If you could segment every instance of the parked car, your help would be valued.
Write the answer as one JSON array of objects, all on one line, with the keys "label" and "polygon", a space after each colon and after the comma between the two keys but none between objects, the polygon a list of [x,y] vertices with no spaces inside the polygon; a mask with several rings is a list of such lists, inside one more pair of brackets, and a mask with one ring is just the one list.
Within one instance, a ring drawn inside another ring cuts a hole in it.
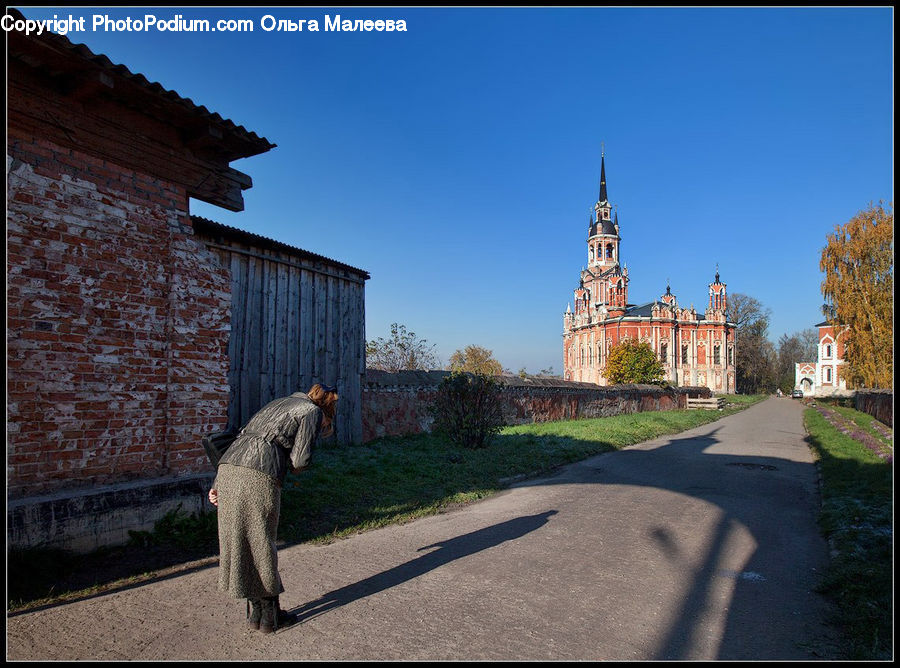
[{"label": "parked car", "polygon": [[802,390],[798,389],[794,389],[791,394],[792,399],[793,398],[803,398],[803,394]]}]

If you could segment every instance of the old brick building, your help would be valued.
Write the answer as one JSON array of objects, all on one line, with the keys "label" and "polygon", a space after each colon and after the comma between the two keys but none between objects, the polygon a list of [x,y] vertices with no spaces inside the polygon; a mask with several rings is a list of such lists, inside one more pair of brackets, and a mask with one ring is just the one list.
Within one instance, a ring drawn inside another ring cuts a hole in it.
[{"label": "old brick building", "polygon": [[7,474],[8,544],[62,544],[82,550],[127,538],[128,528],[143,528],[162,511],[188,499],[200,499],[200,477],[210,472],[198,436],[225,427],[230,393],[228,378],[231,290],[229,271],[194,233],[188,205],[190,196],[235,211],[243,209],[242,190],[251,186],[251,178],[229,167],[231,161],[269,151],[274,145],[264,138],[61,36],[49,33],[38,36],[11,31],[8,35],[7,208]]},{"label": "old brick building", "polygon": [[341,397],[334,429],[342,442],[362,440],[361,381],[365,373],[365,271],[272,239],[190,215],[189,197],[240,212],[251,178],[229,167],[230,162],[270,150],[275,144],[65,37],[49,33],[28,36],[13,30],[8,34],[7,215],[7,544],[13,546],[53,545],[82,550],[127,541],[130,531],[150,529],[163,514],[180,506],[187,513],[208,508],[205,498],[213,473],[199,440],[205,433],[242,425],[265,402],[322,381],[337,386]]},{"label": "old brick building", "polygon": [[666,380],[677,386],[704,386],[717,393],[733,393],[735,389],[735,327],[726,318],[727,300],[726,285],[721,281],[717,268],[714,281],[709,286],[709,299],[705,313],[699,313],[694,308],[681,306],[668,285],[661,298],[639,305],[629,303],[627,266],[621,260],[621,237],[617,212],[613,214],[607,194],[605,160],[601,156],[601,175],[599,196],[589,221],[587,242],[588,262],[574,291],[574,311],[570,303],[564,316],[563,353],[564,379],[608,385],[604,374],[609,351],[626,337],[649,342],[664,366]]}]

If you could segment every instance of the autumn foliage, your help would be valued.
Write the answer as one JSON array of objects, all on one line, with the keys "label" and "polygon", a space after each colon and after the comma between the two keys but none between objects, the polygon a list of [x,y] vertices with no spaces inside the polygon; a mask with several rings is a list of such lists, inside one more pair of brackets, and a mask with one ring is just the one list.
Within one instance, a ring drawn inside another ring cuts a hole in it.
[{"label": "autumn foliage", "polygon": [[610,384],[637,383],[648,384],[661,383],[664,375],[664,369],[649,343],[626,338],[610,350],[606,368],[606,378]]},{"label": "autumn foliage", "polygon": [[476,345],[469,345],[463,350],[456,350],[449,359],[449,370],[456,372],[466,372],[485,375],[499,375],[503,373],[503,365],[493,357],[492,351]]},{"label": "autumn foliage", "polygon": [[822,251],[820,267],[826,274],[821,288],[826,301],[826,316],[836,331],[847,326],[845,358],[848,369],[848,380],[857,387],[892,388],[893,374],[893,218],[892,202],[887,210],[879,203],[861,211],[843,226],[836,226],[835,232],[827,237],[827,244]]}]

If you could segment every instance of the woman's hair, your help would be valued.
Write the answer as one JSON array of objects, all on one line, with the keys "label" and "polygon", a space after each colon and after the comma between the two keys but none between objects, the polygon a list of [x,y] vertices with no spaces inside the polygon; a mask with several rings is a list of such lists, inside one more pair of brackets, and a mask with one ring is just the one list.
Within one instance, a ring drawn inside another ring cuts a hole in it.
[{"label": "woman's hair", "polygon": [[336,388],[315,383],[307,393],[309,397],[323,412],[323,418],[321,435],[327,437],[333,433],[333,424],[338,396]]}]

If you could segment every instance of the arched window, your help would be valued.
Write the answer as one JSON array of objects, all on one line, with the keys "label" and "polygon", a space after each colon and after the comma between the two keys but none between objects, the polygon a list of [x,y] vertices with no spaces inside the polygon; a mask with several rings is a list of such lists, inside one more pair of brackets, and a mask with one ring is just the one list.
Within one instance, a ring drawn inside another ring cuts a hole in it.
[{"label": "arched window", "polygon": [[661,343],[660,346],[660,360],[664,363],[668,362],[667,361],[667,344],[665,343]]},{"label": "arched window", "polygon": [[685,365],[689,364],[689,347],[687,344],[683,344],[681,348],[681,364]]},{"label": "arched window", "polygon": [[831,367],[826,367],[825,370],[825,378],[826,382],[831,383],[832,381],[832,371]]},{"label": "arched window", "polygon": [[720,365],[720,347],[717,343],[714,347],[713,356],[713,365]]},{"label": "arched window", "polygon": [[831,344],[827,344],[825,348],[825,357],[827,358],[831,358],[832,356],[832,348]]},{"label": "arched window", "polygon": [[606,258],[608,259],[612,259],[613,257],[613,245],[611,244],[607,244],[606,247]]}]

